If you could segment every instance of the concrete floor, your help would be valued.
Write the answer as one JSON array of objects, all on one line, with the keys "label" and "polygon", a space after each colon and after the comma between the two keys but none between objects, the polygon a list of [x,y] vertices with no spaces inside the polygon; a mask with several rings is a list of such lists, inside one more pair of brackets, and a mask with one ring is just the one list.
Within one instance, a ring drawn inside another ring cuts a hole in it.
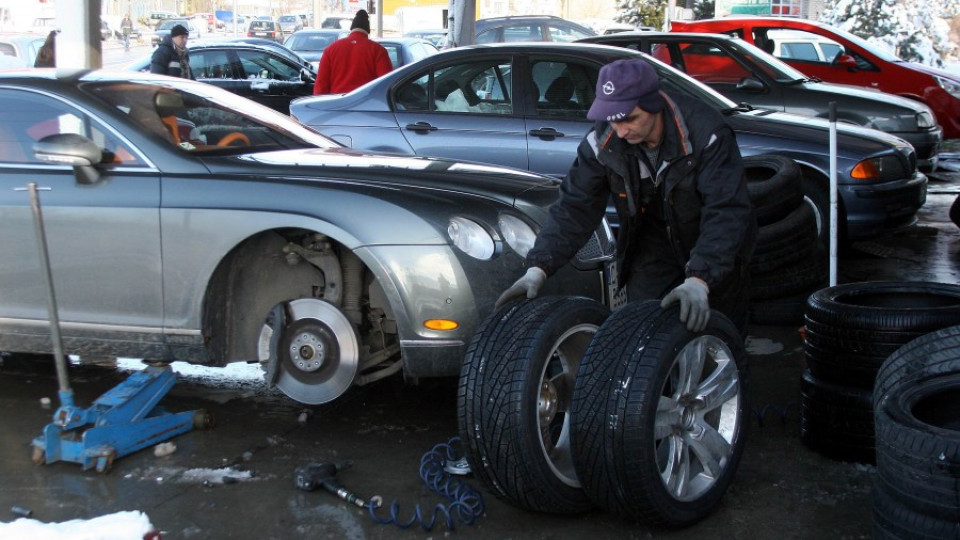
[{"label": "concrete floor", "polygon": [[[452,534],[441,524],[431,532],[374,524],[364,511],[341,502],[328,493],[297,491],[292,480],[294,468],[311,462],[352,460],[356,465],[338,474],[341,483],[363,496],[381,494],[386,501],[398,500],[404,518],[417,503],[428,509],[442,500],[425,489],[416,475],[421,454],[456,434],[456,380],[426,380],[416,387],[404,385],[399,376],[350,391],[332,404],[307,410],[254,382],[212,383],[205,378],[182,377],[163,403],[171,411],[207,408],[218,421],[213,431],[196,431],[174,438],[179,450],[163,458],[147,450],[119,459],[107,475],[83,470],[76,464],[33,465],[29,443],[52,418],[52,410],[40,407],[44,396],[58,405],[54,372],[5,364],[0,371],[0,522],[17,519],[8,509],[15,505],[32,509],[34,518],[46,522],[86,519],[123,510],[142,510],[167,539],[412,538],[464,537],[494,539],[634,538],[695,539],[865,539],[870,537],[872,466],[832,461],[800,445],[798,397],[804,350],[797,328],[752,325],[749,340],[754,416],[740,470],[717,511],[702,522],[681,530],[654,529],[620,520],[600,511],[572,516],[531,514],[502,503],[474,481],[485,497],[487,512],[475,525],[458,527]],[[945,174],[934,181],[919,225],[897,234],[855,245],[840,261],[840,281],[889,280],[960,282],[960,230],[948,221],[947,211],[960,185],[957,174]],[[78,367],[71,378],[78,405],[88,404],[127,375],[123,372]]]}]

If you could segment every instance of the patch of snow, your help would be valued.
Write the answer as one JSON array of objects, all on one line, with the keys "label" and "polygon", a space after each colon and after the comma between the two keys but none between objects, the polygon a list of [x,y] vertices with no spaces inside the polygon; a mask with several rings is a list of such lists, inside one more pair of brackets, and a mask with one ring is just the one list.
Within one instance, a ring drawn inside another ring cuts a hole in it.
[{"label": "patch of snow", "polygon": [[746,341],[746,349],[749,354],[760,355],[765,355],[774,354],[783,351],[784,347],[782,343],[776,342],[766,338],[758,338],[748,337]]},{"label": "patch of snow", "polygon": [[40,540],[142,540],[148,535],[156,531],[145,513],[138,511],[124,511],[87,520],[75,520],[59,523],[44,523],[35,519],[22,518],[9,523],[0,522],[0,538]]}]

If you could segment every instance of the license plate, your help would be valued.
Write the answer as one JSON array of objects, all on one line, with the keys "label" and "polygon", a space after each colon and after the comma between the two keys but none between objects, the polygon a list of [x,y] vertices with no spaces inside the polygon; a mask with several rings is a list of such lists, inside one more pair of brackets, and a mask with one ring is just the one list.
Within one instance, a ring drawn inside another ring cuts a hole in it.
[{"label": "license plate", "polygon": [[618,268],[616,258],[607,262],[604,266],[604,274],[606,287],[607,305],[613,312],[627,304],[627,300],[626,288],[620,288],[618,282]]}]

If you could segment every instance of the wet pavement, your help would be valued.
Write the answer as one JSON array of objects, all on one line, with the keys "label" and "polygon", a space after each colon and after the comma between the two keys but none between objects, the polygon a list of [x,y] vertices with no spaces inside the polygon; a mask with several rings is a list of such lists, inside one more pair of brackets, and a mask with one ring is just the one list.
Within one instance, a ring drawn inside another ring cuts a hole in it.
[{"label": "wet pavement", "polygon": [[[0,521],[14,521],[13,505],[32,509],[34,519],[47,522],[87,519],[124,510],[143,510],[166,539],[409,538],[562,539],[566,538],[683,539],[865,539],[870,537],[872,466],[834,461],[805,448],[799,441],[799,385],[804,362],[802,341],[796,327],[751,325],[748,342],[754,409],[746,449],[737,476],[716,512],[695,526],[675,531],[629,523],[599,511],[570,517],[529,513],[504,504],[474,480],[470,481],[485,494],[486,514],[475,523],[449,532],[442,523],[429,533],[416,526],[406,530],[374,523],[365,512],[321,491],[307,492],[294,488],[293,469],[311,462],[352,460],[353,467],[338,473],[337,480],[362,496],[381,495],[387,503],[398,500],[402,517],[409,517],[418,503],[428,515],[442,498],[430,493],[417,477],[421,455],[457,433],[455,379],[423,380],[416,386],[405,385],[399,376],[350,391],[334,403],[306,409],[249,377],[218,379],[184,374],[162,404],[172,411],[208,409],[218,421],[214,430],[194,431],[174,438],[176,453],[159,458],[149,449],[119,459],[108,474],[82,470],[77,464],[33,465],[30,442],[52,418],[53,409],[40,405],[45,396],[58,405],[54,370],[6,363],[0,370]],[[887,280],[960,282],[960,231],[946,215],[960,185],[960,173],[935,175],[919,224],[894,235],[855,244],[840,260],[840,282]],[[76,366],[70,377],[78,406],[87,404],[128,375],[129,371]]]}]

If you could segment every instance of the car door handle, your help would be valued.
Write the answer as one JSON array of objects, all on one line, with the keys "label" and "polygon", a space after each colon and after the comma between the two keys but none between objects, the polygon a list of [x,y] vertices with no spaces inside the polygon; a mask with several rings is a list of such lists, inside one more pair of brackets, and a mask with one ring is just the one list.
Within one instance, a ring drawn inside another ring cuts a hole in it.
[{"label": "car door handle", "polygon": [[548,128],[542,128],[536,129],[529,131],[529,135],[542,138],[551,138],[564,137],[564,133],[557,131],[556,129],[547,127]]},{"label": "car door handle", "polygon": [[406,129],[418,132],[436,131],[438,128],[428,123],[428,122],[419,121],[414,123],[405,125]]}]

